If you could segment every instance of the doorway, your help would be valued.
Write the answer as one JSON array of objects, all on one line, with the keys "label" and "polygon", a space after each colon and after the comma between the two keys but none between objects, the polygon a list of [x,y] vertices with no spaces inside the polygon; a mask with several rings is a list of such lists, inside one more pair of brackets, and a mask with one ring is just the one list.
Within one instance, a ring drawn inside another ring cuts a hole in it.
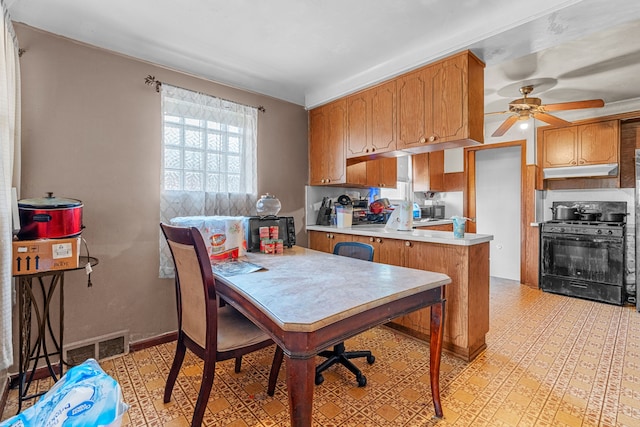
[{"label": "doorway", "polygon": [[522,213],[522,194],[525,158],[525,148],[524,141],[512,142],[465,149],[465,159],[467,163],[467,187],[465,212],[476,220],[474,232],[482,234],[490,234],[495,237],[490,243],[490,276],[521,281]]}]

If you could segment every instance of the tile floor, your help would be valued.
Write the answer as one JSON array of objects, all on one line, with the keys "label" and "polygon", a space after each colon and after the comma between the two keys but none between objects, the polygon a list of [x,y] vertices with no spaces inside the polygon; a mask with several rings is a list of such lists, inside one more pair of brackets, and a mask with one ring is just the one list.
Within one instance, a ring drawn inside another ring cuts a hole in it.
[{"label": "tile floor", "polygon": [[[511,281],[491,280],[491,328],[487,338],[487,350],[471,363],[466,363],[444,353],[441,369],[441,389],[444,419],[434,419],[430,393],[428,352],[422,343],[385,327],[378,327],[347,342],[348,349],[365,348],[373,350],[377,358],[374,366],[358,361],[369,381],[365,388],[358,388],[350,374],[340,366],[327,371],[324,383],[314,390],[314,426],[557,426],[640,426],[640,313],[630,306],[620,307],[543,293]],[[124,418],[122,426],[188,426],[199,385],[202,364],[188,354],[170,403],[165,405],[162,401],[164,382],[173,357],[173,344],[165,344],[100,363],[104,369],[121,384],[125,401],[131,406]],[[288,426],[288,405],[284,377],[281,373],[275,396],[271,399],[265,392],[273,347],[244,358],[242,373],[234,374],[232,361],[220,363],[204,420],[205,426]],[[14,415],[17,407],[15,390],[11,390],[2,419]],[[51,385],[43,379],[38,385],[45,389]]]}]

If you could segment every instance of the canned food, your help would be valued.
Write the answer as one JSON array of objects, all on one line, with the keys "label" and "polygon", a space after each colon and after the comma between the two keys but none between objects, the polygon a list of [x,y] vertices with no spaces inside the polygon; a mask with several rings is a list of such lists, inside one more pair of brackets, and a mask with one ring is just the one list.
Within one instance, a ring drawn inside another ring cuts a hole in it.
[{"label": "canned food", "polygon": [[272,239],[278,239],[279,229],[279,227],[277,226],[270,226],[269,229],[269,237]]},{"label": "canned food", "polygon": [[264,227],[259,227],[259,233],[260,239],[269,239],[270,233],[270,228],[266,226],[262,226]]}]

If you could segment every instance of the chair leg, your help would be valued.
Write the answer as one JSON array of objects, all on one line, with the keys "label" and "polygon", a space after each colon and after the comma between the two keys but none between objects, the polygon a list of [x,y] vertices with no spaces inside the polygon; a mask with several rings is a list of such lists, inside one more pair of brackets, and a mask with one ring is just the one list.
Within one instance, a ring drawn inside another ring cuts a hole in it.
[{"label": "chair leg", "polygon": [[235,359],[235,373],[240,373],[241,370],[242,356],[240,356]]},{"label": "chair leg", "polygon": [[191,427],[201,427],[202,422],[214,380],[215,372],[215,359],[207,358],[204,364],[203,375],[199,393],[194,410],[194,414],[192,420]]},{"label": "chair leg", "polygon": [[179,336],[176,345],[176,350],[174,358],[167,380],[165,387],[164,396],[164,403],[168,403],[170,401],[172,392],[174,386],[179,372],[185,356],[186,350],[186,346]]},{"label": "chair leg", "polygon": [[275,353],[270,373],[267,392],[268,396],[274,396],[278,375],[283,359],[284,354],[281,348],[276,345]]}]

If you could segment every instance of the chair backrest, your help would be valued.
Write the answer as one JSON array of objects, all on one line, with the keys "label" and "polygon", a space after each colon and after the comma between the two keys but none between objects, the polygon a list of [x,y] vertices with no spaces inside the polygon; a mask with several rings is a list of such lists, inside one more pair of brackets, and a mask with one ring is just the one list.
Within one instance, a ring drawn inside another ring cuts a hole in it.
[{"label": "chair backrest", "polygon": [[216,345],[216,333],[208,333],[207,327],[217,329],[217,311],[215,287],[215,282],[207,250],[201,234],[196,227],[178,227],[165,224],[160,225],[171,251],[175,267],[175,281],[179,329],[205,350],[208,345]]},{"label": "chair backrest", "polygon": [[360,259],[368,261],[373,261],[374,253],[374,249],[371,245],[359,242],[338,242],[334,247],[333,253],[336,255],[346,256],[348,257]]}]

